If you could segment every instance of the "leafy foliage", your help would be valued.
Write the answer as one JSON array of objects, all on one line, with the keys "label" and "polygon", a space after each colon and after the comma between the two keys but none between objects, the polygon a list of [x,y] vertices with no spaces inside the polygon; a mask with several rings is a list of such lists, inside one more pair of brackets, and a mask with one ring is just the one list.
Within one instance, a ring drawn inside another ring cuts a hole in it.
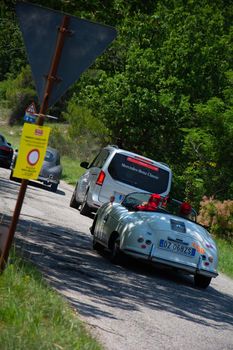
[{"label": "leafy foliage", "polygon": [[[32,2],[81,17],[118,27],[118,37],[109,48],[66,94],[67,104],[63,100],[55,107],[55,115],[59,114],[59,110],[65,109],[61,119],[69,121],[68,142],[73,139],[81,153],[85,153],[88,157],[99,147],[109,142],[167,163],[172,167],[174,173],[173,192],[176,197],[189,199],[197,208],[203,195],[212,196],[221,199],[231,198],[233,194],[232,135],[233,131],[233,73],[232,68],[233,58],[233,5],[231,1],[217,0],[173,0],[143,1],[135,0],[128,2],[122,0],[86,1],[63,0],[55,1],[33,0]],[[0,79],[7,79],[9,72],[21,75],[17,61],[24,65],[24,55],[10,56],[6,45],[0,56],[3,63],[0,72]],[[15,1],[4,1],[1,7],[1,18],[10,19],[11,25],[0,34],[0,45],[4,45],[16,24],[12,11]],[[9,84],[15,84],[11,74],[7,83],[0,84],[0,98],[5,95],[9,101],[19,95],[10,92]],[[12,37],[11,45],[17,48],[20,44],[18,28]]]},{"label": "leafy foliage", "polygon": [[232,87],[231,67],[232,63],[232,28],[229,24],[233,14],[231,4],[227,12],[222,1],[213,3],[209,1],[164,1],[158,1],[154,6],[152,15],[138,11],[123,19],[119,27],[119,37],[113,46],[117,47],[114,67],[100,77],[99,81],[94,79],[86,84],[86,76],[82,79],[80,92],[77,94],[80,104],[92,110],[95,116],[106,124],[113,142],[123,147],[170,164],[174,170],[174,193],[182,193],[197,205],[202,196],[214,194],[224,199],[232,195],[232,166],[229,162],[232,149],[232,102],[230,98]]},{"label": "leafy foliage", "polygon": [[8,79],[7,84],[0,84],[0,96],[6,99],[8,107],[12,109],[9,118],[9,124],[12,125],[16,122],[23,122],[23,117],[25,113],[25,110],[32,101],[37,102],[35,89],[32,80],[30,68],[29,66],[26,66],[14,80],[13,78]]},{"label": "leafy foliage", "polygon": [[22,36],[18,26],[15,20],[15,15],[13,11],[14,7],[15,1],[8,1],[4,0],[6,1],[1,1],[0,8],[0,63],[0,81],[6,79],[11,72],[14,76],[15,75],[20,72],[21,68],[26,65],[26,55],[22,40]]}]

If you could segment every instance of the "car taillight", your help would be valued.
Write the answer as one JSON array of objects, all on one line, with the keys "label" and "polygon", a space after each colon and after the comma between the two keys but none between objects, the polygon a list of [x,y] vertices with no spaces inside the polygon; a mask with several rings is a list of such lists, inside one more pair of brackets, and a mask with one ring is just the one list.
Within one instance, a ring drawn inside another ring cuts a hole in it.
[{"label": "car taillight", "polygon": [[9,148],[4,146],[0,146],[0,149],[4,151],[10,152],[11,154],[12,150]]},{"label": "car taillight", "polygon": [[105,177],[105,173],[101,170],[97,179],[96,184],[101,186],[103,184]]}]

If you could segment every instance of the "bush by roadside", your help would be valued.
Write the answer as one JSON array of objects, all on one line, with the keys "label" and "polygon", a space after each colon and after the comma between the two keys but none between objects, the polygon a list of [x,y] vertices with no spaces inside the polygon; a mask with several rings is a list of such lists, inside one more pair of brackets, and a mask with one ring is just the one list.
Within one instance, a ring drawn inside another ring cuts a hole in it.
[{"label": "bush by roadside", "polygon": [[220,238],[226,239],[232,241],[233,241],[233,200],[227,200],[221,201],[217,200],[213,197],[207,198],[209,197],[204,196],[200,204],[200,209],[199,214],[197,219],[199,223],[209,228],[209,231],[214,235]]}]

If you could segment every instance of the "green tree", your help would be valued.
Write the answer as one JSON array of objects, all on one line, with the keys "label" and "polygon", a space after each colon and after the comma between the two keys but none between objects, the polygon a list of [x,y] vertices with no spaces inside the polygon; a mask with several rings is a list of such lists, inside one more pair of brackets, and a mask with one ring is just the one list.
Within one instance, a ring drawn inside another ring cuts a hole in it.
[{"label": "green tree", "polygon": [[0,63],[0,82],[8,77],[9,73],[16,75],[20,72],[21,68],[26,65],[26,56],[25,51],[23,46],[21,33],[15,19],[14,8],[14,1],[8,1],[10,2],[3,1],[0,5]]},{"label": "green tree", "polygon": [[[203,194],[214,195],[224,198],[232,196],[232,166],[230,158],[232,154],[232,117],[233,5],[232,1],[220,0],[160,0],[154,1],[96,0],[87,1],[61,0],[57,1],[33,0],[32,2],[89,19],[117,27],[118,37],[103,55],[98,58],[90,69],[82,75],[80,80],[70,88],[65,97],[67,101],[67,109],[64,115],[70,124],[69,135],[79,141],[79,146],[87,141],[90,150],[92,138],[96,146],[108,141],[169,164],[174,172],[173,192],[180,197],[191,196],[196,204]],[[0,57],[3,62],[0,80],[6,78],[9,72],[15,72],[15,77],[19,73],[17,60],[14,56],[7,61],[7,47],[3,48]],[[4,1],[2,8],[6,18],[13,7],[14,1]],[[54,107],[57,111],[64,108],[64,99]],[[0,32],[0,44],[5,45],[4,36]],[[12,32],[4,25],[5,37]],[[14,37],[12,45],[19,45]],[[18,55],[22,63],[22,56]]]},{"label": "green tree", "polygon": [[8,79],[7,84],[0,84],[0,97],[2,94],[2,98],[4,98],[10,111],[9,120],[9,124],[12,125],[17,122],[19,123],[23,123],[23,117],[25,113],[25,110],[32,101],[37,102],[36,91],[32,79],[30,67],[26,65],[26,67],[22,69],[20,73],[15,79],[11,78]]},{"label": "green tree", "polygon": [[[85,75],[78,86],[80,90],[77,96],[80,105],[92,110],[93,115],[107,125],[112,141],[125,148],[137,151],[153,158],[169,163],[174,169],[176,183],[183,194],[187,194],[192,175],[196,182],[196,193],[199,199],[206,191],[215,193],[217,184],[223,180],[229,165],[227,160],[216,160],[230,141],[228,128],[219,129],[222,123],[218,110],[209,107],[217,101],[218,109],[223,105],[223,111],[229,121],[231,112],[230,101],[225,99],[225,91],[229,90],[229,79],[226,74],[232,66],[232,29],[231,22],[233,11],[232,3],[226,4],[222,1],[175,1],[156,1],[152,13],[143,13],[141,9],[131,14],[127,13],[119,25],[119,36],[113,47],[117,56],[99,80]],[[221,134],[219,152],[216,151],[218,130]],[[99,60],[94,67],[103,69],[103,60]],[[209,118],[203,121],[206,108],[209,109]],[[214,119],[220,119],[215,129],[212,124]],[[214,179],[212,185],[209,180],[210,174]],[[200,144],[199,149],[190,147]],[[232,176],[228,176],[231,183]]]}]

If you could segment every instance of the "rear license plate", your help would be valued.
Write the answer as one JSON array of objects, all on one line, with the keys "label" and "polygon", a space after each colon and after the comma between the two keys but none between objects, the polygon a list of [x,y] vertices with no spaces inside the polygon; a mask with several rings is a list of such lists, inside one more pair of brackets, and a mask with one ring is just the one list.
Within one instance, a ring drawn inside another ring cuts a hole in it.
[{"label": "rear license plate", "polygon": [[119,203],[124,199],[125,195],[122,194],[117,192],[114,192],[115,202]]},{"label": "rear license plate", "polygon": [[167,241],[168,240],[163,240],[161,239],[159,243],[159,248],[171,251],[175,253],[187,256],[194,257],[195,255],[196,249],[191,247],[189,247],[179,243]]}]

